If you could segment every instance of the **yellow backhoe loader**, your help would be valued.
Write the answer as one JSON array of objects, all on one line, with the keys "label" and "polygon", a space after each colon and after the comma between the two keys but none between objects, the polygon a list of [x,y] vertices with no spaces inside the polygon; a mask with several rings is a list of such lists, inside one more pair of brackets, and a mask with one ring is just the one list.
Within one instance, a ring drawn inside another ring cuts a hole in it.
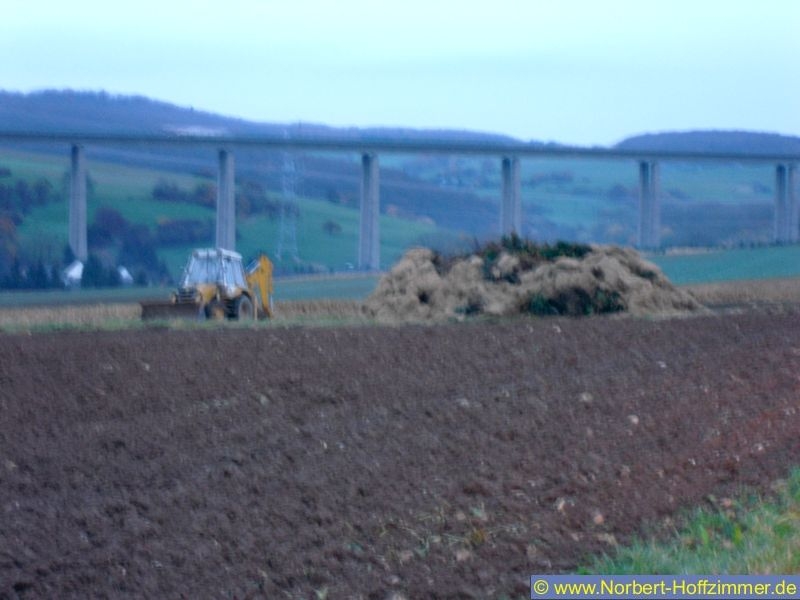
[{"label": "yellow backhoe loader", "polygon": [[196,249],[192,253],[177,290],[173,292],[169,301],[141,301],[143,319],[193,318],[198,319],[231,319],[240,320],[272,317],[273,286],[272,262],[262,254],[244,269],[241,254],[223,249]]}]

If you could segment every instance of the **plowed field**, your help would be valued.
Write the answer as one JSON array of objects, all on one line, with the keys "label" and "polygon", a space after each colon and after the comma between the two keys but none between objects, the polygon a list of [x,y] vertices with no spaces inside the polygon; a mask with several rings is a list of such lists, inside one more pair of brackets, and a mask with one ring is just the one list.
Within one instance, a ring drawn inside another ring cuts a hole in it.
[{"label": "plowed field", "polygon": [[0,335],[0,598],[392,598],[523,598],[530,573],[572,570],[591,553],[609,551],[646,526],[658,526],[683,507],[701,504],[708,495],[734,494],[743,484],[765,487],[800,462],[800,315],[751,313],[663,320],[612,318],[519,320],[434,326],[177,330]]}]

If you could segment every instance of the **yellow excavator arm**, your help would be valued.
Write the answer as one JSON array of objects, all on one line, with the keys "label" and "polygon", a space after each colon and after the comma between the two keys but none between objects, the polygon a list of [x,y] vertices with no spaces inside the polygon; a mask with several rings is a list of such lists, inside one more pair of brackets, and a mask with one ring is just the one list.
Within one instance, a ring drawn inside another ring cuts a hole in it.
[{"label": "yellow excavator arm", "polygon": [[273,282],[273,266],[268,257],[262,254],[249,265],[246,271],[246,277],[249,288],[259,296],[259,300],[260,306],[259,310],[265,317],[269,318],[273,317],[272,308]]}]

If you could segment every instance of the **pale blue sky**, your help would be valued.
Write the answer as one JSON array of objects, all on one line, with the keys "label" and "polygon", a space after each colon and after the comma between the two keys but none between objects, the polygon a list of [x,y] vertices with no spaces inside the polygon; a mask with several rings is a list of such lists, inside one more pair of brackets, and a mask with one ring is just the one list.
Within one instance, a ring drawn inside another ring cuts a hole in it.
[{"label": "pale blue sky", "polygon": [[392,2],[357,0],[268,0],[184,1],[0,0],[0,88],[16,91],[63,88],[143,95],[181,105],[260,121],[325,123],[330,125],[440,127],[497,132],[520,138],[580,144],[610,144],[636,133],[703,128],[761,130],[800,136],[800,0],[674,0],[668,1],[592,0],[407,0]]}]

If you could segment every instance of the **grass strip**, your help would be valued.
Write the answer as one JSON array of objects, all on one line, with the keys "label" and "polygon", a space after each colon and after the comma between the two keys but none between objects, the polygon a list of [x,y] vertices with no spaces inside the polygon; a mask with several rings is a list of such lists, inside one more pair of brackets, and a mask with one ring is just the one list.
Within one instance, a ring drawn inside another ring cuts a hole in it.
[{"label": "grass strip", "polygon": [[794,468],[787,479],[776,482],[773,486],[773,493],[767,496],[754,492],[745,492],[739,499],[708,497],[708,506],[695,509],[678,520],[681,524],[666,541],[657,536],[636,540],[628,546],[619,548],[613,556],[606,555],[593,559],[589,565],[579,570],[580,574],[785,574],[800,573],[800,468]]}]

